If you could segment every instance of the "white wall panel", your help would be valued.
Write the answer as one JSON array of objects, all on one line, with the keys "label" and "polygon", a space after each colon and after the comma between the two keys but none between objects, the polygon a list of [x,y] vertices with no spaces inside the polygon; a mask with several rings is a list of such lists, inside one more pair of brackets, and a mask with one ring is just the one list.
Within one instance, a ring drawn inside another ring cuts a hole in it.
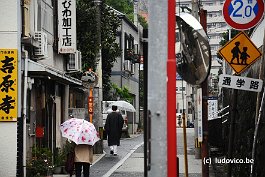
[{"label": "white wall panel", "polygon": [[[17,122],[0,122],[0,177],[16,177],[17,153]],[[14,1],[0,0],[1,9],[0,14],[1,18],[0,19],[0,48],[13,49],[18,49],[20,45],[18,38],[18,30],[20,23],[18,20],[18,14],[19,8],[18,10],[20,0]],[[20,57],[19,60],[18,66],[20,66]],[[19,109],[21,108],[19,103],[18,108]],[[20,56],[20,51],[18,56]],[[17,93],[20,94],[20,91]]]}]

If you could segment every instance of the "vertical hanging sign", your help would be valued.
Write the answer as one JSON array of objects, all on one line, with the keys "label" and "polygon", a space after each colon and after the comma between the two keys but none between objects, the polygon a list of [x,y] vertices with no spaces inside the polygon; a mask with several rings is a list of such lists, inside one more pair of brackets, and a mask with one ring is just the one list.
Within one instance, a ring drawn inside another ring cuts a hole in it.
[{"label": "vertical hanging sign", "polygon": [[213,120],[218,118],[218,99],[214,97],[209,97],[208,100],[208,120]]},{"label": "vertical hanging sign", "polygon": [[17,91],[18,93],[17,82],[18,67],[17,58],[17,49],[0,49],[0,121],[17,121]]},{"label": "vertical hanging sign", "polygon": [[198,141],[201,142],[202,142],[203,138],[203,128],[202,124],[203,126],[202,121],[202,90],[203,89],[199,88],[197,90],[197,113],[198,117],[197,115],[198,119]]},{"label": "vertical hanging sign", "polygon": [[61,53],[75,53],[76,49],[76,0],[58,0],[58,36],[59,40],[58,47],[58,52]]}]

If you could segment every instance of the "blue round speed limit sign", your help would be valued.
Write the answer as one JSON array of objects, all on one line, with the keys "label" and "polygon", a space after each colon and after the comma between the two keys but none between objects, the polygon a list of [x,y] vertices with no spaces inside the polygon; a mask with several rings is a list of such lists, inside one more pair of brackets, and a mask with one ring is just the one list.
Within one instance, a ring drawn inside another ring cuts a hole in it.
[{"label": "blue round speed limit sign", "polygon": [[264,4],[263,0],[226,0],[223,7],[223,15],[225,20],[228,24],[230,26],[235,29],[240,30],[244,30],[249,29],[255,26],[262,18],[264,14]]}]

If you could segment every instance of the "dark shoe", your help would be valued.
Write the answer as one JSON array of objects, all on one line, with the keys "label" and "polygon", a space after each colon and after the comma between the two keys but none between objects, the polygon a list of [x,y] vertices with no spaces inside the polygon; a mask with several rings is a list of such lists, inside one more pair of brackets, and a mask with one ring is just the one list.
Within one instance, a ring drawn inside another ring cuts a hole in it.
[{"label": "dark shoe", "polygon": [[114,154],[114,156],[117,156],[117,154]]},{"label": "dark shoe", "polygon": [[111,149],[110,154],[112,154],[113,156],[114,153]]}]

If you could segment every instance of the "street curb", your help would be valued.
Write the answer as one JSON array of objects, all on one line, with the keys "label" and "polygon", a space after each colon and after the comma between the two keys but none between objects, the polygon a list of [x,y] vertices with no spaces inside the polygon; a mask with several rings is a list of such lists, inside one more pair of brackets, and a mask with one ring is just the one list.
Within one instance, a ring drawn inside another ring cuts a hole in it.
[{"label": "street curb", "polygon": [[128,154],[115,165],[104,175],[102,176],[104,177],[108,177],[112,175],[110,174],[112,174],[126,161],[138,148],[144,144],[144,142],[141,143],[137,145],[132,149],[131,150]]},{"label": "street curb", "polygon": [[135,134],[133,135],[129,135],[133,137],[128,138],[122,138],[121,141],[124,140],[126,140],[136,138],[142,135],[143,134]]},{"label": "street curb", "polygon": [[[94,165],[103,158],[106,154],[106,153],[103,149],[103,154],[101,154],[98,158],[97,157],[95,161],[93,161],[93,164],[92,162],[91,167]],[[131,139],[136,138],[142,135],[143,134],[134,134],[133,137],[121,139],[121,142],[123,140],[127,140]],[[95,156],[94,154],[94,156],[93,159]]]},{"label": "street curb", "polygon": [[91,165],[91,167],[94,165],[103,158],[106,154],[105,150],[104,152],[103,150],[103,154],[102,154],[94,161],[93,162]]}]

